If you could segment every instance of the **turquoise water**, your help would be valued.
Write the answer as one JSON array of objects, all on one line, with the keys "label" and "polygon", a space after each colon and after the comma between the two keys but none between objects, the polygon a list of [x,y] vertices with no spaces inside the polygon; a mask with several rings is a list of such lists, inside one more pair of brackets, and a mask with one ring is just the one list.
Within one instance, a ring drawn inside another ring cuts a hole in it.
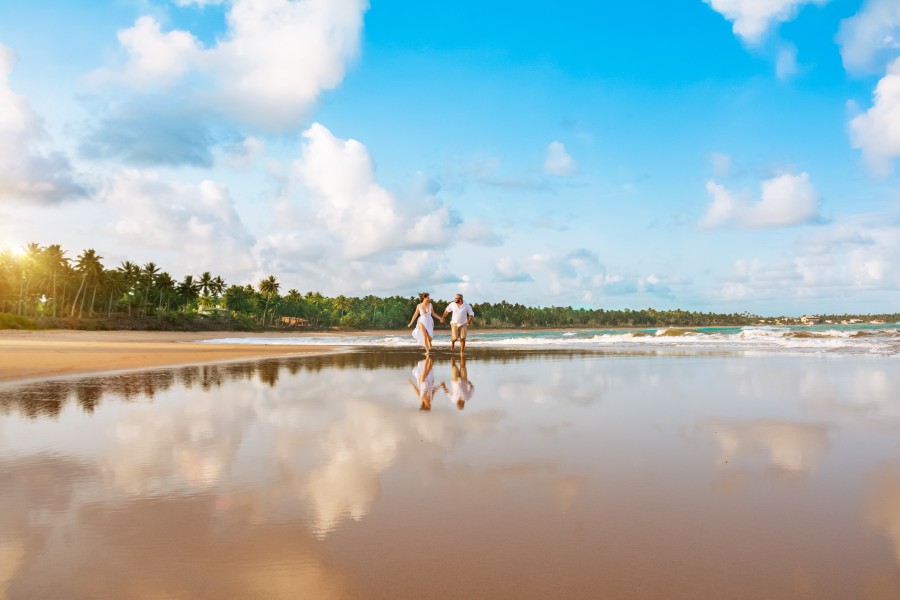
[{"label": "turquoise water", "polygon": [[[783,326],[618,329],[490,331],[472,328],[469,333],[469,348],[485,347],[527,349],[531,348],[606,349],[633,349],[663,351],[674,349],[719,350],[739,352],[821,353],[836,354],[900,356],[900,324],[827,325],[811,326]],[[390,332],[363,335],[351,333],[324,336],[314,334],[293,336],[210,339],[208,343],[295,345],[343,345],[352,346],[413,347],[417,344],[407,333]],[[449,344],[449,332],[439,328],[435,333],[435,344],[438,349]]]}]

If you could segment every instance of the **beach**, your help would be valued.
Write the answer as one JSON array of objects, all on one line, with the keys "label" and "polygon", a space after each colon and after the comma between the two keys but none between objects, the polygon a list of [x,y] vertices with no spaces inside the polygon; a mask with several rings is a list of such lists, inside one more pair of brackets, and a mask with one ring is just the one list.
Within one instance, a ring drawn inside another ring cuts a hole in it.
[{"label": "beach", "polygon": [[[196,343],[201,340],[222,336],[220,332],[172,332],[41,330],[37,331],[3,330],[0,334],[0,383],[14,381],[159,367],[329,352],[335,349],[324,346],[307,347],[302,345],[278,346],[255,344],[226,344],[208,345]],[[227,336],[237,338],[261,335],[227,332]],[[264,334],[272,340],[285,334]]]},{"label": "beach", "polygon": [[[40,332],[3,337],[6,354],[78,354],[95,346],[98,356],[135,355],[132,370],[4,382],[0,387],[0,585],[8,599],[173,597],[358,598],[484,597],[545,598],[892,598],[900,595],[900,372],[897,368],[897,328],[787,330],[477,332],[462,358],[439,333],[432,356],[425,357],[404,332],[299,335]],[[169,366],[145,368],[148,355]]]}]

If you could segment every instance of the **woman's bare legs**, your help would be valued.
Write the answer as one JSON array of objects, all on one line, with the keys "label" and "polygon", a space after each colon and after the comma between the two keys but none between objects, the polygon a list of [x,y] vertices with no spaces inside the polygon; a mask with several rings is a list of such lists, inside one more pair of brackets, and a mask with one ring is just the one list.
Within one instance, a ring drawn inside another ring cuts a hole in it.
[{"label": "woman's bare legs", "polygon": [[431,338],[428,334],[427,330],[421,322],[417,326],[420,332],[425,350],[426,353],[429,353],[431,348],[432,342]]}]

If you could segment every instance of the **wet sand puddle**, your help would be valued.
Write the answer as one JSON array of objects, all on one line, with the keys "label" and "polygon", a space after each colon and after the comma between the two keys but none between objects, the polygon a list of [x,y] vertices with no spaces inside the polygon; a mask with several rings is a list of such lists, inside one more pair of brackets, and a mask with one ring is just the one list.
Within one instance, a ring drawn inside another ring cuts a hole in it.
[{"label": "wet sand puddle", "polygon": [[183,368],[0,387],[0,598],[513,598],[900,598],[900,373],[893,358],[707,354],[476,351],[464,361],[440,351],[430,361],[406,350],[367,350],[338,355]]}]

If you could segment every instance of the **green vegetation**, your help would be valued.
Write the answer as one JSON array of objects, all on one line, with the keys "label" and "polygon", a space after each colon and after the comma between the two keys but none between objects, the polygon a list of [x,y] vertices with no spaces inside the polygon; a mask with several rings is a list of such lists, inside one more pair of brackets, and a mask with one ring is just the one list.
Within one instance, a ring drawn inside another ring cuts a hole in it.
[{"label": "green vegetation", "polygon": [[[47,327],[88,329],[247,330],[302,326],[318,329],[404,329],[418,299],[399,296],[327,297],[315,291],[302,294],[294,288],[281,295],[281,285],[273,274],[256,285],[227,285],[223,278],[206,271],[198,276],[187,274],[179,282],[152,262],[140,266],[127,260],[115,268],[106,268],[95,249],[84,250],[72,260],[59,245],[42,246],[31,243],[19,253],[0,251],[0,328],[22,328]],[[672,310],[633,310],[577,309],[570,307],[531,307],[506,302],[474,304],[479,328],[557,328],[674,327],[797,323],[792,317],[765,318],[747,313],[720,314]],[[837,323],[853,318],[869,321],[898,322],[900,314],[883,315],[847,315],[826,317]],[[448,302],[435,299],[439,311]]]},{"label": "green vegetation", "polygon": [[38,329],[39,327],[32,319],[7,313],[0,313],[0,329]]}]

